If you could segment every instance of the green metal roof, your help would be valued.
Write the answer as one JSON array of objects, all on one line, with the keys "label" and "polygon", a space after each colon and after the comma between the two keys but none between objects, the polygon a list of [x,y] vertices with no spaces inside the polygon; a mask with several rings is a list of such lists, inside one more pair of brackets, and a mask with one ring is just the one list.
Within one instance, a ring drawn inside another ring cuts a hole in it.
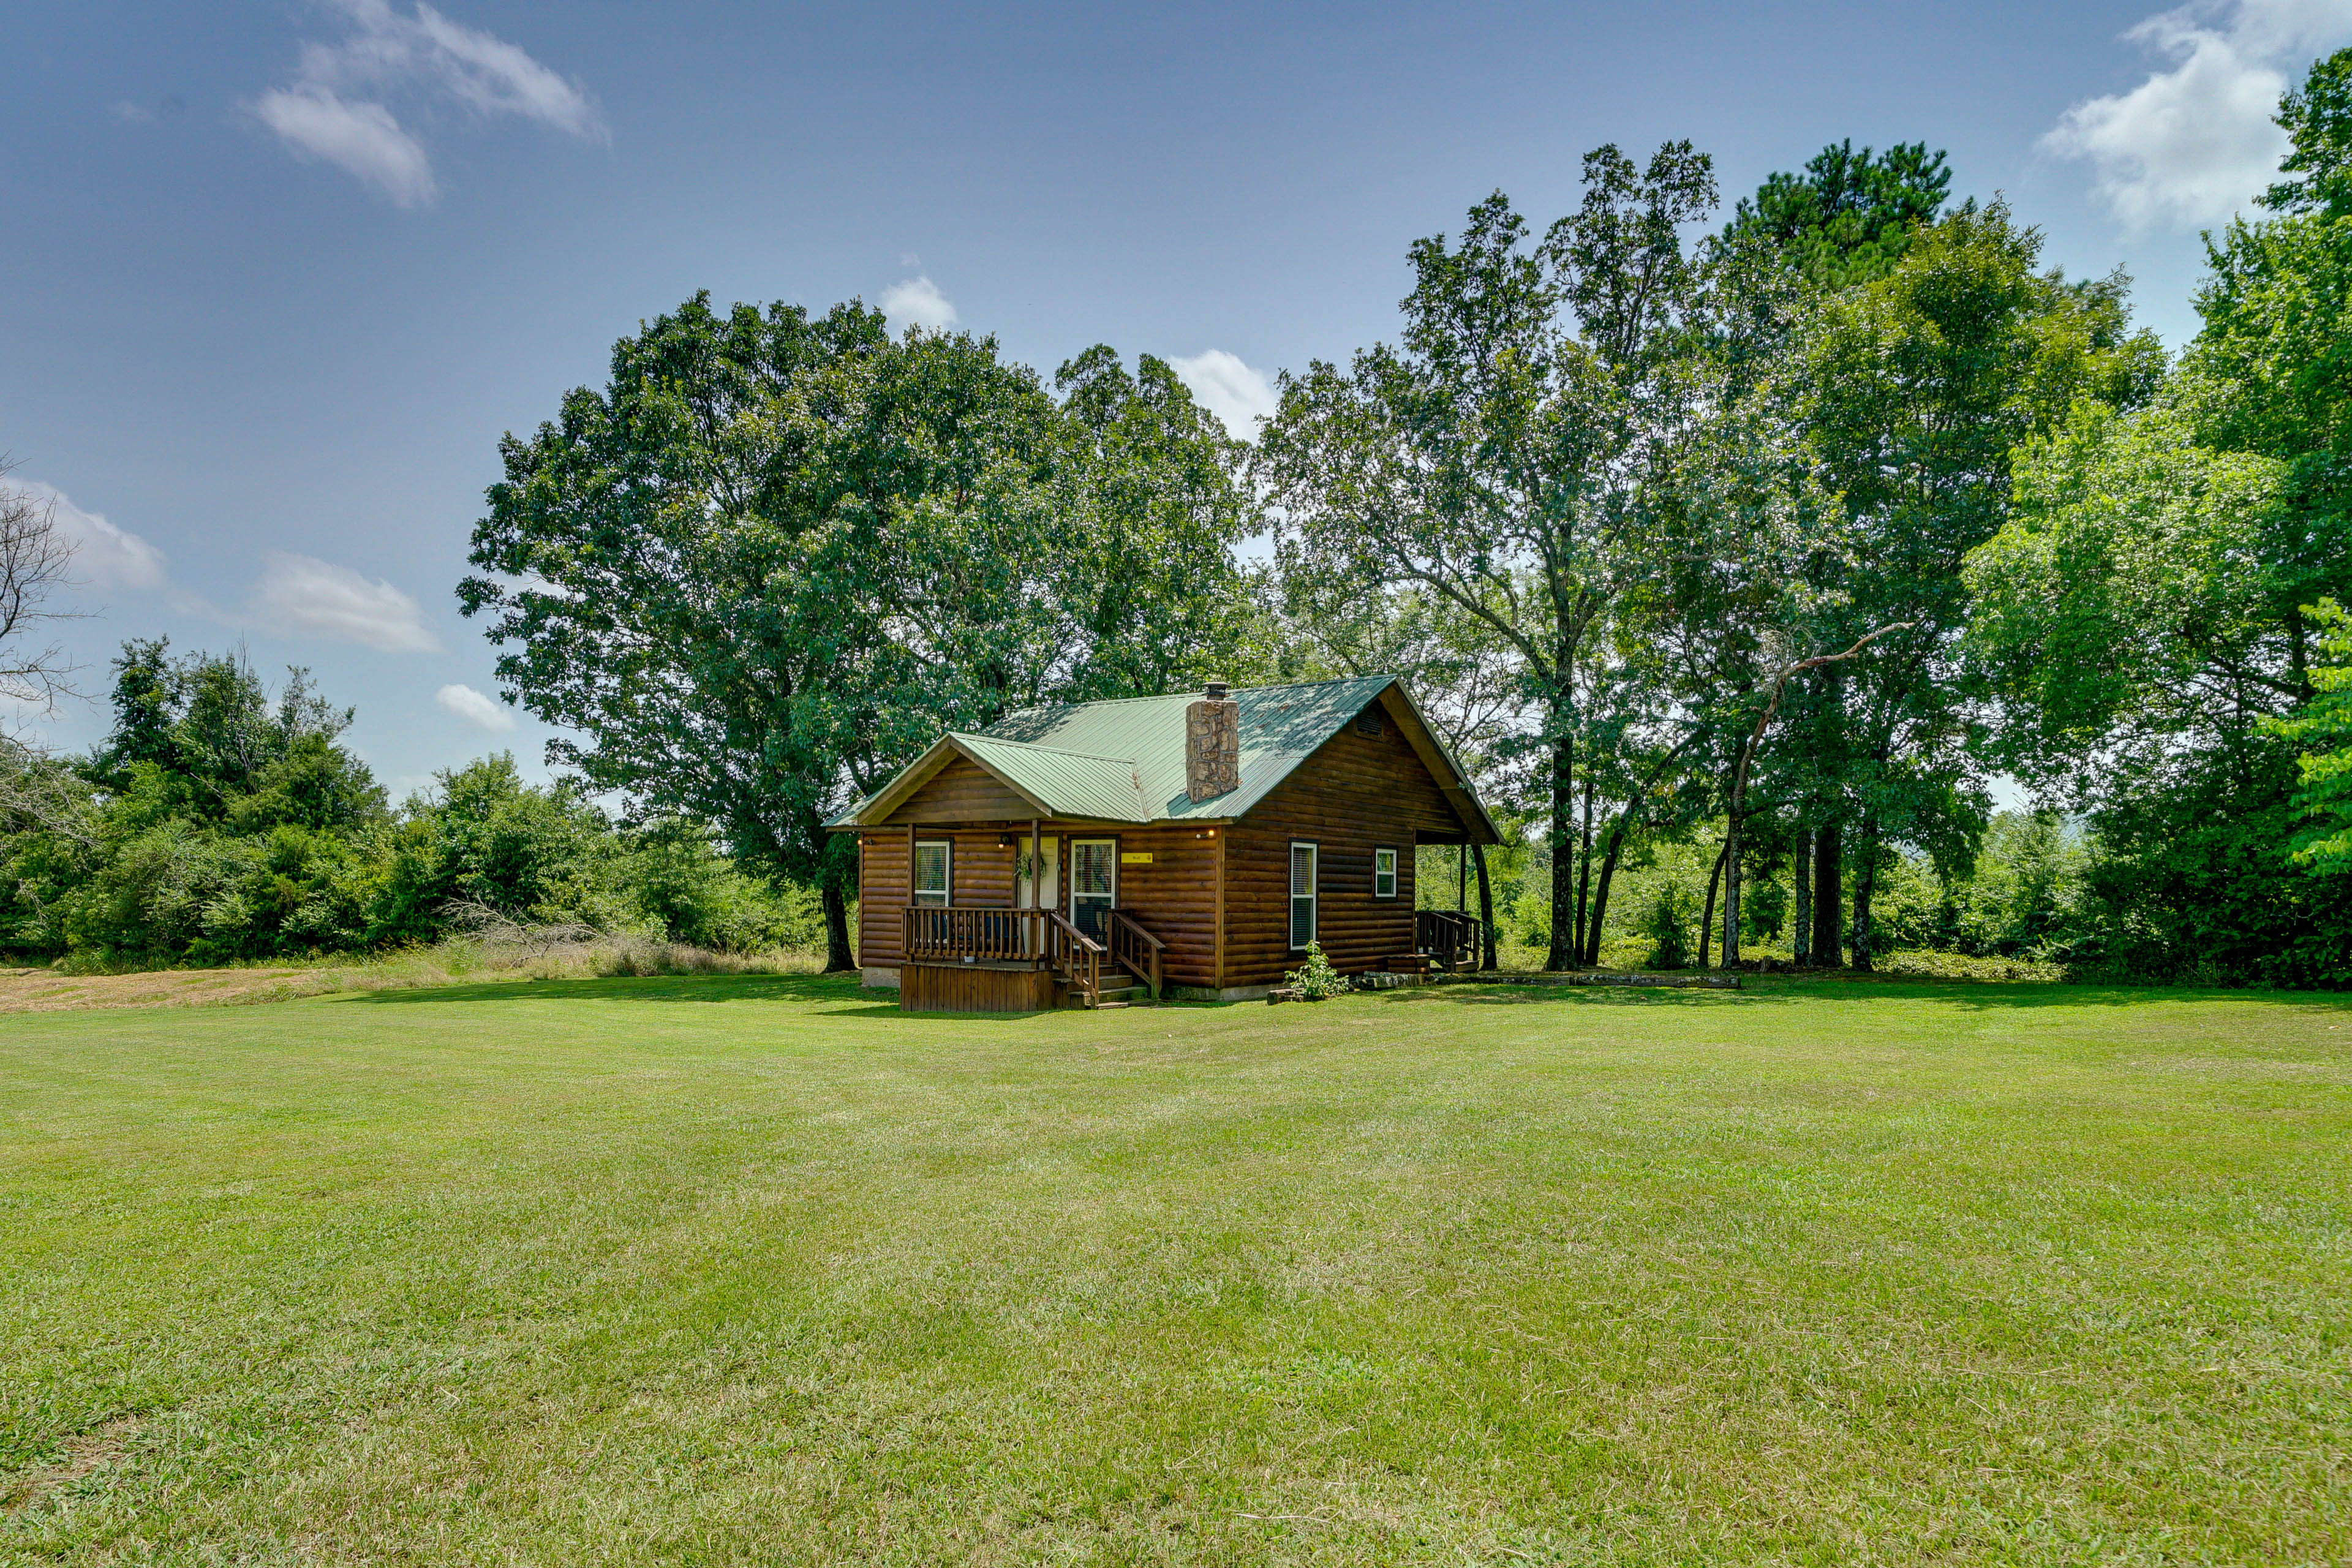
[{"label": "green metal roof", "polygon": [[1439,769],[1438,784],[1464,817],[1491,843],[1495,830],[1458,767],[1429,732],[1393,677],[1375,676],[1313,683],[1237,689],[1230,693],[1239,706],[1239,786],[1228,793],[1195,803],[1185,790],[1185,715],[1198,691],[1021,710],[978,734],[950,733],[884,788],[844,812],[829,826],[846,828],[862,823],[870,806],[895,804],[903,784],[929,777],[951,749],[968,755],[1052,816],[1108,821],[1221,820],[1242,816],[1342,727],[1394,686],[1411,721],[1407,731]]},{"label": "green metal roof", "polygon": [[1141,797],[1150,811],[1143,820],[1234,817],[1244,814],[1301,763],[1394,682],[1385,676],[1235,690],[1231,694],[1239,705],[1239,788],[1196,803],[1185,792],[1185,710],[1201,697],[1198,691],[1024,710],[1011,715],[983,732],[990,739],[1131,760]]},{"label": "green metal roof", "polygon": [[1126,758],[1091,754],[1005,740],[990,735],[950,732],[949,740],[1015,789],[1049,806],[1053,815],[1142,823],[1155,819],[1146,802],[1137,764]]}]

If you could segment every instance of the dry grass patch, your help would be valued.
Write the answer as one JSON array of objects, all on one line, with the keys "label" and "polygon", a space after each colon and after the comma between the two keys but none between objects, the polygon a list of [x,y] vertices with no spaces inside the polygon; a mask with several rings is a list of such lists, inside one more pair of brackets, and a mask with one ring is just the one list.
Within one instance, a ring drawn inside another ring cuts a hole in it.
[{"label": "dry grass patch", "polygon": [[374,957],[335,956],[296,964],[110,973],[47,968],[0,968],[0,1013],[65,1011],[124,1007],[198,1006],[287,1001],[323,995],[450,986],[457,984],[677,975],[810,975],[823,968],[818,955],[802,952],[727,953],[654,938],[602,935],[554,942],[500,942],[467,938]]}]

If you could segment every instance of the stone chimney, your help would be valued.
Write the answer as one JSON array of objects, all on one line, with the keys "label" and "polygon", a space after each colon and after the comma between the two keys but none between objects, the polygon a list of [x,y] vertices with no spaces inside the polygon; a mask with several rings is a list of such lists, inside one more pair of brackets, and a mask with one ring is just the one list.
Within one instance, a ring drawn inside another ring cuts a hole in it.
[{"label": "stone chimney", "polygon": [[1239,783],[1238,703],[1230,698],[1226,682],[1207,681],[1202,700],[1192,702],[1186,710],[1185,731],[1186,788],[1190,799],[1198,802],[1236,790]]}]

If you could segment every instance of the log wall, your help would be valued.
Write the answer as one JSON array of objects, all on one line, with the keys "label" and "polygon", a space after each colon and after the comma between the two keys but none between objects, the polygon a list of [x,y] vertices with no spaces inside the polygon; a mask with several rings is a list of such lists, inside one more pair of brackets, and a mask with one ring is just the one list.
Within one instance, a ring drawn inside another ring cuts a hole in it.
[{"label": "log wall", "polygon": [[896,809],[885,825],[903,826],[907,823],[959,825],[1028,818],[1034,808],[987,772],[965,757],[958,754]]},{"label": "log wall", "polygon": [[1120,864],[1118,906],[1169,947],[1162,956],[1164,982],[1171,984],[1207,987],[1215,984],[1217,845],[1212,835],[1229,830],[1166,823],[1097,831],[1078,827],[1060,828],[1066,843],[1069,837],[1118,838],[1121,856],[1148,852],[1153,858],[1149,865]]},{"label": "log wall", "polygon": [[[1217,847],[1212,834],[1226,831],[1173,824],[1108,828],[1048,819],[1042,829],[1055,844],[1061,912],[1067,914],[1069,842],[1074,837],[1116,839],[1121,855],[1150,853],[1150,865],[1120,864],[1118,905],[1169,946],[1162,961],[1165,983],[1206,987],[1215,984]],[[861,830],[858,962],[863,969],[893,968],[900,964],[908,890],[908,839],[903,825]],[[1026,845],[1026,820],[974,826],[919,826],[918,837],[951,841],[951,901],[958,906],[1013,907],[1015,858]],[[1008,847],[998,841],[1008,830],[1020,841]]]},{"label": "log wall", "polygon": [[[1464,826],[1410,744],[1391,721],[1379,737],[1361,734],[1351,723],[1331,738],[1238,823],[1213,827],[1180,823],[1107,827],[1047,818],[1043,832],[1056,839],[1061,909],[1067,913],[1069,842],[1074,837],[1115,838],[1122,855],[1150,853],[1150,865],[1121,864],[1118,905],[1167,944],[1162,976],[1170,984],[1223,989],[1277,984],[1300,960],[1288,947],[1288,851],[1292,840],[1315,840],[1320,848],[1318,938],[1334,966],[1353,973],[1413,949],[1415,847],[1423,838],[1456,842]],[[908,893],[908,822],[918,824],[918,837],[953,842],[951,900],[961,906],[1013,907],[1016,855],[1027,837],[1027,807],[982,770],[960,757],[908,798],[888,825],[861,830],[858,947],[860,965],[869,971],[898,967]],[[1384,900],[1371,896],[1372,850],[1381,845],[1398,849],[1397,896]]]},{"label": "log wall", "polygon": [[[904,911],[908,902],[908,829],[902,825],[861,830],[858,956],[861,968],[895,967],[901,962],[904,935]],[[917,827],[917,836],[925,841],[945,839],[950,842],[950,901],[956,905],[1008,908],[1013,905],[1014,850],[998,843],[1005,825],[980,827],[926,825]]]},{"label": "log wall", "polygon": [[[1423,763],[1391,721],[1378,737],[1360,734],[1351,723],[1331,738],[1231,829],[1225,853],[1225,957],[1221,988],[1276,984],[1302,961],[1289,947],[1289,847],[1295,839],[1318,843],[1318,940],[1333,966],[1350,973],[1413,950],[1414,849],[1420,837],[1457,838],[1464,827]],[[1398,889],[1393,900],[1372,896],[1372,852],[1377,846],[1398,849]]]}]

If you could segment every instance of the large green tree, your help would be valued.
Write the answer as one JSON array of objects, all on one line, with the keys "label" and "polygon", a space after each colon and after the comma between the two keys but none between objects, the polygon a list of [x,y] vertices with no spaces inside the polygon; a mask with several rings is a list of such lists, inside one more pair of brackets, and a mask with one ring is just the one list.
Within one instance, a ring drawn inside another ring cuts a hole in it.
[{"label": "large green tree", "polygon": [[2273,722],[2273,729],[2284,738],[2305,748],[2297,760],[2301,786],[2294,803],[2315,820],[2294,840],[2295,858],[2318,873],[2336,877],[2352,871],[2352,616],[2333,600],[2323,600],[2309,608],[2320,633],[2321,659],[2310,670],[2315,691],[2312,701],[2293,718]]},{"label": "large green tree", "polygon": [[1866,146],[1856,154],[1850,140],[1828,145],[1797,174],[1781,172],[1769,174],[1754,195],[1738,202],[1725,237],[1737,243],[1759,242],[1771,247],[1815,288],[1836,289],[1882,277],[1897,264],[1919,229],[1939,218],[1951,183],[1943,151],[1929,154],[1925,143],[1897,143],[1880,154]]},{"label": "large green tree", "polygon": [[1644,483],[1666,462],[1702,407],[1696,318],[1706,281],[1682,241],[1682,227],[1712,209],[1717,190],[1708,159],[1677,142],[1640,165],[1611,145],[1585,158],[1583,203],[1538,240],[1500,193],[1474,208],[1458,244],[1438,236],[1415,243],[1401,342],[1360,351],[1346,369],[1322,362],[1283,380],[1281,406],[1260,437],[1257,469],[1283,513],[1283,535],[1302,570],[1417,585],[1488,626],[1517,655],[1540,720],[1552,870],[1551,966],[1575,963],[1579,753],[1589,719],[1580,700],[1612,610],[1643,561]]},{"label": "large green tree", "polygon": [[2320,60],[2279,113],[2293,144],[2280,181],[2262,199],[2273,216],[2234,223],[2208,242],[2211,273],[2197,296],[2203,327],[2154,404],[2135,412],[2090,402],[2020,457],[2013,521],[1970,560],[1977,605],[1971,642],[2003,699],[1998,739],[2004,760],[2086,815],[2096,833],[2084,959],[2158,977],[2194,973],[2300,984],[2352,980],[2352,888],[2306,875],[2294,846],[2326,851],[2303,817],[2326,805],[2326,778],[2298,780],[2297,744],[2326,740],[2308,607],[2352,588],[2352,364],[2345,352],[2352,314],[2352,50]]},{"label": "large green tree", "polygon": [[551,748],[597,788],[623,792],[648,810],[715,824],[740,858],[772,873],[816,880],[824,898],[830,967],[853,963],[845,913],[854,858],[823,829],[828,816],[949,727],[975,727],[1034,700],[1160,689],[1214,663],[1238,597],[1229,546],[1255,523],[1249,496],[1234,479],[1237,447],[1160,361],[1129,373],[1107,348],[1063,367],[1063,402],[984,337],[915,331],[893,339],[879,314],[850,302],[819,316],[787,303],[716,312],[701,295],[615,345],[606,387],[567,395],[559,419],[503,445],[506,474],[476,529],[464,612],[487,616],[510,697],[570,732]]},{"label": "large green tree", "polygon": [[2058,426],[2078,397],[2127,408],[2146,399],[2162,373],[2163,353],[2150,334],[2130,331],[2122,277],[2078,284],[2037,268],[2042,239],[1997,204],[1962,210],[1921,231],[1884,277],[1822,297],[1796,338],[1801,418],[1819,485],[1838,497],[1840,523],[1811,567],[1822,590],[1806,641],[1814,650],[1842,647],[1881,626],[1901,626],[1862,659],[1817,683],[1791,716],[1821,776],[1822,810],[1858,829],[1853,928],[1858,966],[1870,962],[1870,897],[1890,839],[1928,850],[1948,865],[1964,862],[1989,816],[1986,764],[1977,745],[1981,703],[1958,655],[1969,610],[1963,560],[2002,528],[2011,505],[2011,455],[2021,444]]}]

